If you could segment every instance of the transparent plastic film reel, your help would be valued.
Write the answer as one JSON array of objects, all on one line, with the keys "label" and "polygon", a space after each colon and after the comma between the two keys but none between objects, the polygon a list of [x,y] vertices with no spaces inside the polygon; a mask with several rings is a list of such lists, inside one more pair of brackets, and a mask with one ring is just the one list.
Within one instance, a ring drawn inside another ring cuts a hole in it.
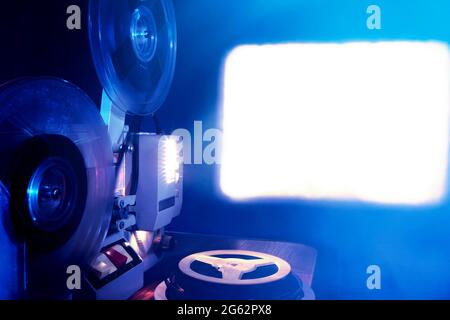
[{"label": "transparent plastic film reel", "polygon": [[108,96],[111,100],[122,112],[135,115],[147,115],[152,114],[162,105],[166,98],[170,88],[175,69],[177,38],[175,17],[172,0],[90,0],[89,25],[91,49],[97,73]]},{"label": "transparent plastic film reel", "polygon": [[26,248],[27,278],[29,289],[38,295],[44,295],[48,297],[60,297],[66,289],[66,268],[70,265],[77,265],[81,267],[90,261],[100,249],[110,222],[113,197],[114,174],[111,143],[105,126],[95,105],[83,91],[66,81],[54,78],[38,78],[14,81],[0,87],[0,138],[3,142],[0,146],[0,182],[8,191],[10,196],[8,208],[12,226],[9,230],[14,231],[17,243],[23,242]]}]

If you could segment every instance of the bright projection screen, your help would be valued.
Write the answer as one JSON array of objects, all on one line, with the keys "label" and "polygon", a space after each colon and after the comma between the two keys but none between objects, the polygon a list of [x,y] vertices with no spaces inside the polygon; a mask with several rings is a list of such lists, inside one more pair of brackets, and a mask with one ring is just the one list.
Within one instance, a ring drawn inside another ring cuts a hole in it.
[{"label": "bright projection screen", "polygon": [[438,202],[446,194],[449,127],[450,85],[449,51],[446,45],[436,42],[356,42],[337,44],[296,44],[250,45],[237,47],[227,57],[224,68],[222,124],[223,132],[220,178],[221,189],[228,196],[235,199],[262,198],[291,198],[358,201],[392,204],[425,204]]}]

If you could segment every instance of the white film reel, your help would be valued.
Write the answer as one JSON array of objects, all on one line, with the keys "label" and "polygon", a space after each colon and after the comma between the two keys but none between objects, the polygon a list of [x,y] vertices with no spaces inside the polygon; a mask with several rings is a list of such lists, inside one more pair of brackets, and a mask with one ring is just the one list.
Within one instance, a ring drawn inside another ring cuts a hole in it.
[{"label": "white film reel", "polygon": [[[242,285],[253,285],[262,284],[275,281],[280,280],[287,276],[291,271],[290,265],[285,261],[277,257],[263,253],[240,250],[216,250],[197,253],[187,256],[179,262],[179,269],[186,275],[196,279],[219,284]],[[222,277],[218,278],[199,273],[191,268],[192,263],[196,261],[203,262],[215,268],[221,273]],[[277,267],[276,273],[259,278],[243,279],[244,275],[254,271],[261,267],[273,265]],[[237,258],[232,256],[248,256],[253,258],[251,259]],[[228,258],[223,256],[231,256]]]}]

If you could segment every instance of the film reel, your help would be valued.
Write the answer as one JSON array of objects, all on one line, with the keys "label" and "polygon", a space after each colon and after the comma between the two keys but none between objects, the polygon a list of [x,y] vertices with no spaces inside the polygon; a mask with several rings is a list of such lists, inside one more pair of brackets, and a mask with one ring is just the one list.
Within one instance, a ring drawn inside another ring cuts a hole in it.
[{"label": "film reel", "polygon": [[68,82],[54,78],[41,78],[37,79],[25,79],[9,83],[0,88],[0,139],[4,142],[0,146],[1,161],[0,172],[0,182],[8,189],[10,196],[9,212],[15,233],[25,244],[27,283],[31,297],[60,298],[66,291],[66,268],[71,265],[82,267],[91,260],[100,248],[110,222],[114,180],[111,144],[106,128],[95,105],[83,91]]},{"label": "film reel", "polygon": [[[179,269],[185,274],[196,279],[220,284],[239,285],[251,285],[262,284],[280,280],[287,276],[291,270],[290,265],[285,261],[277,257],[262,253],[239,250],[218,250],[213,251],[197,253],[186,257],[179,262]],[[273,266],[273,271],[263,276],[249,277],[247,276],[259,268]],[[209,266],[218,271],[218,274],[208,274],[201,272],[202,268],[194,269],[197,262]]]},{"label": "film reel", "polygon": [[273,300],[296,299],[305,299],[305,289],[300,279],[292,273],[290,265],[284,260],[272,255],[258,252],[242,250],[217,250],[192,254],[184,258],[179,262],[177,271],[158,286],[155,290],[154,296],[156,300],[200,300],[204,299],[223,300],[237,299],[242,300],[267,299]]},{"label": "film reel", "polygon": [[174,11],[171,0],[90,0],[89,29],[92,54],[96,69],[104,89],[113,103],[123,112],[136,115],[146,115],[154,113],[163,103],[168,93],[174,74],[176,55],[176,27]]}]

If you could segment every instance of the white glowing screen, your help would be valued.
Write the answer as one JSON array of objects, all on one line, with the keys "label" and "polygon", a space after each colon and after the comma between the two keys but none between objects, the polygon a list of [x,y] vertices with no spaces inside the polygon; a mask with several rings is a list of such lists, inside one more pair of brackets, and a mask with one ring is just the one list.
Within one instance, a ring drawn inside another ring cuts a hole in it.
[{"label": "white glowing screen", "polygon": [[449,51],[446,45],[435,42],[356,42],[339,44],[301,44],[253,45],[237,47],[227,57],[224,70],[223,97],[223,138],[220,179],[222,191],[230,197],[240,199],[260,197],[294,197],[318,199],[353,200],[394,204],[420,204],[438,202],[446,192],[449,127],[450,85]]}]

